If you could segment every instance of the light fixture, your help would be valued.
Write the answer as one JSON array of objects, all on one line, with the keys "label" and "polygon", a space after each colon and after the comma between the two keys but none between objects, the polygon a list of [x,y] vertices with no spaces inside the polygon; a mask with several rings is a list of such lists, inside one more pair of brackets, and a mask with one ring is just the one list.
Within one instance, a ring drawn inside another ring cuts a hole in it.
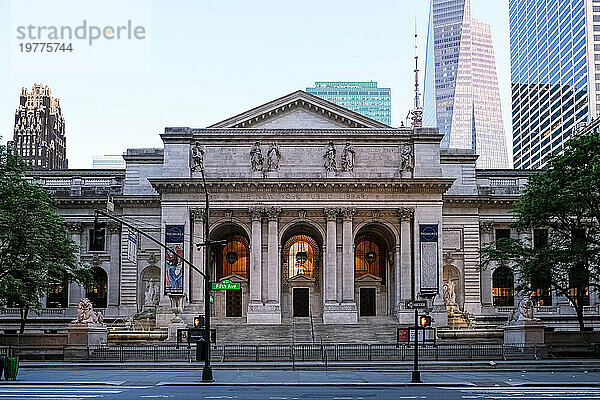
[{"label": "light fixture", "polygon": [[367,263],[372,264],[376,261],[377,257],[376,253],[373,251],[368,251],[365,255],[365,259]]},{"label": "light fixture", "polygon": [[225,259],[228,264],[233,264],[238,260],[238,256],[236,252],[232,251],[227,252]]}]

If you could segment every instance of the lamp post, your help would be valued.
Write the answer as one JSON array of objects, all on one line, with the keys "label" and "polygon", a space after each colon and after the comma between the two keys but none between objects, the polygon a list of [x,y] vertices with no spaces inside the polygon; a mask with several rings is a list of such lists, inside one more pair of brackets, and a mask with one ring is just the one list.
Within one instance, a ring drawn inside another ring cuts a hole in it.
[{"label": "lamp post", "polygon": [[205,179],[204,169],[203,165],[199,168],[201,173],[205,195],[205,212],[204,227],[205,249],[205,267],[204,271],[205,275],[204,279],[205,285],[205,300],[204,298],[205,310],[205,362],[202,374],[202,382],[214,382],[212,368],[210,364],[211,353],[210,332],[210,319],[211,315],[210,310],[210,299],[211,283],[209,267],[210,259],[210,253],[209,255],[211,241],[209,235],[209,194]]}]

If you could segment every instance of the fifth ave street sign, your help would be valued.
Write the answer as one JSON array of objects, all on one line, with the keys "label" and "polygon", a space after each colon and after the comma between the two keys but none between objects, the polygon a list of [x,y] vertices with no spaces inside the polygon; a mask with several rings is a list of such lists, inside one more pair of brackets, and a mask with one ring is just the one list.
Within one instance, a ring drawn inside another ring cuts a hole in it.
[{"label": "fifth ave street sign", "polygon": [[226,290],[237,289],[241,289],[241,283],[237,282],[233,282],[229,280],[223,280],[219,282],[212,282],[212,289],[215,290]]}]

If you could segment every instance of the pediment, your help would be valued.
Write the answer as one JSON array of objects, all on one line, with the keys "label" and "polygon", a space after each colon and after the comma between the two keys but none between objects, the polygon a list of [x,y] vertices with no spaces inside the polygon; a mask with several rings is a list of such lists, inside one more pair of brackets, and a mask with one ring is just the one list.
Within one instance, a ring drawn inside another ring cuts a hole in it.
[{"label": "pediment", "polygon": [[312,282],[315,280],[303,274],[298,274],[288,279],[288,281],[293,282]]},{"label": "pediment", "polygon": [[364,274],[355,279],[356,282],[373,282],[378,283],[382,281],[382,278],[376,276],[371,274]]},{"label": "pediment", "polygon": [[210,126],[208,128],[237,128],[256,129],[260,128],[287,129],[299,129],[308,127],[322,129],[375,128],[381,129],[389,128],[389,126],[303,91],[297,91]]},{"label": "pediment", "polygon": [[232,274],[221,278],[221,282],[223,280],[229,280],[233,282],[247,282],[248,280],[247,278],[234,274]]}]

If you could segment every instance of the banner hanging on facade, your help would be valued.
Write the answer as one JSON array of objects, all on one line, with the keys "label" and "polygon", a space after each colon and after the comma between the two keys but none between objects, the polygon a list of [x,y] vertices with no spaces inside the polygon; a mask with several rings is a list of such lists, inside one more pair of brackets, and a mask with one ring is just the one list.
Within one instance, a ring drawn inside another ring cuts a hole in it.
[{"label": "banner hanging on facade", "polygon": [[437,292],[438,290],[439,267],[438,258],[438,225],[429,224],[425,225],[419,225],[421,262],[421,292]]},{"label": "banner hanging on facade", "polygon": [[183,277],[184,271],[182,259],[176,256],[172,253],[174,252],[183,258],[184,252],[184,225],[167,225],[165,241],[167,247],[173,250],[173,252],[165,250],[165,293],[183,293]]}]

